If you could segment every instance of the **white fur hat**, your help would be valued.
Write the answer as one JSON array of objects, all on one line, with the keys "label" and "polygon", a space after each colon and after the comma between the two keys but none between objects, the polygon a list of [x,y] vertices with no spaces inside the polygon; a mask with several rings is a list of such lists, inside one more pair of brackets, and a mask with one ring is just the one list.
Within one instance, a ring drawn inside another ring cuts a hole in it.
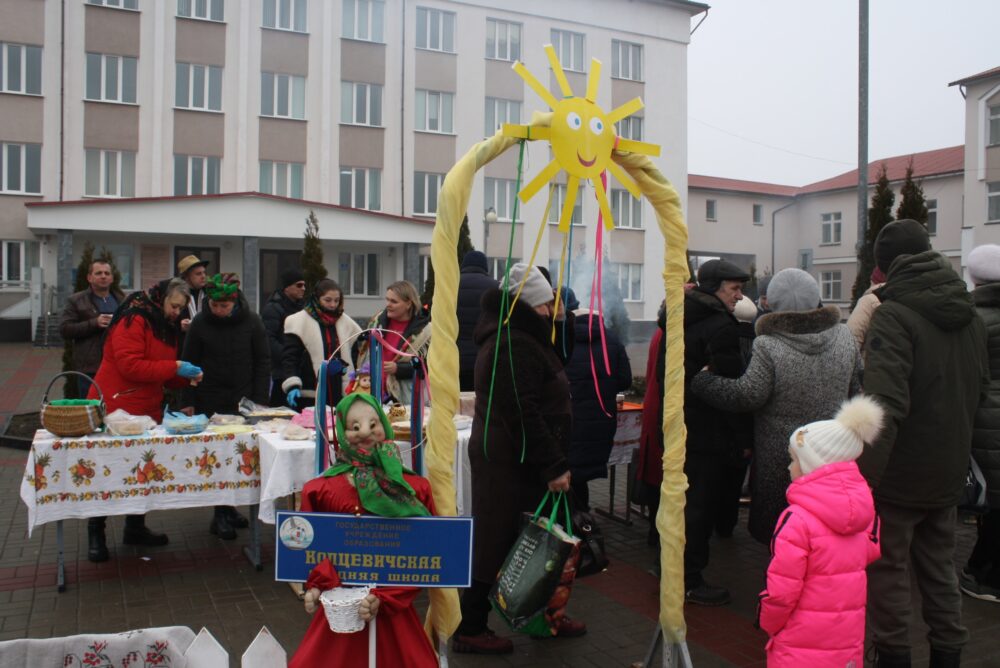
[{"label": "white fur hat", "polygon": [[970,277],[975,285],[980,285],[1000,281],[1000,245],[987,244],[978,246],[969,253],[967,260],[967,266]]},{"label": "white fur hat", "polygon": [[757,313],[757,308],[753,302],[754,301],[745,295],[735,304],[734,315],[738,321],[748,323],[752,323],[756,317]]},{"label": "white fur hat", "polygon": [[509,269],[509,285],[504,286],[511,294],[512,299],[516,294],[523,280],[524,284],[520,297],[527,305],[533,307],[554,301],[554,293],[551,285],[537,267],[531,266],[525,263],[516,263]]},{"label": "white fur hat", "polygon": [[878,403],[866,396],[857,396],[844,403],[833,420],[815,422],[796,429],[790,437],[790,449],[794,452],[803,474],[807,474],[821,467],[832,463],[854,461],[859,457],[863,449],[864,443],[871,443],[877,436],[881,429],[884,418],[884,411]]}]

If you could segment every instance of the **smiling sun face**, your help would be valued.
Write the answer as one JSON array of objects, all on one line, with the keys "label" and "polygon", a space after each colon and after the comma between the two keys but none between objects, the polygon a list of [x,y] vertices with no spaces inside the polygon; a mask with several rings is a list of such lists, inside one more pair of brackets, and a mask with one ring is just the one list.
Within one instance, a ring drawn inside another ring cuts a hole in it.
[{"label": "smiling sun face", "polygon": [[659,146],[616,136],[613,124],[642,109],[644,103],[637,97],[606,114],[596,103],[602,62],[593,58],[588,78],[586,95],[583,99],[574,95],[552,45],[546,45],[545,50],[563,96],[559,101],[522,63],[516,62],[513,68],[553,111],[550,127],[534,127],[504,124],[503,135],[532,140],[548,139],[555,158],[517,194],[522,202],[527,202],[562,170],[567,173],[566,194],[558,228],[564,233],[568,231],[581,179],[589,180],[593,185],[606,228],[610,230],[615,226],[601,176],[606,169],[637,199],[640,195],[639,188],[623,169],[612,160],[612,152],[616,150],[659,156]]}]

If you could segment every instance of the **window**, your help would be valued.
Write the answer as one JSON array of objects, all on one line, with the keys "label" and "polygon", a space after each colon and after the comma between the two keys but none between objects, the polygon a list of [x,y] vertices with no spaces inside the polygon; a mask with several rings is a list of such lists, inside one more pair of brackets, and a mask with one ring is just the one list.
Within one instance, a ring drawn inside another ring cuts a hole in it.
[{"label": "window", "polygon": [[449,134],[453,133],[453,94],[417,89],[416,94],[416,99],[415,103],[416,111],[415,130]]},{"label": "window", "polygon": [[383,86],[376,84],[358,83],[341,81],[341,123],[373,126],[380,127],[382,123],[382,102]]},{"label": "window", "polygon": [[259,191],[268,194],[299,199],[303,199],[303,175],[304,165],[300,163],[286,163],[260,160],[260,168]]},{"label": "window", "polygon": [[385,4],[384,0],[343,0],[342,13],[342,36],[346,38],[380,43],[384,43],[384,24]]},{"label": "window", "polygon": [[937,199],[927,199],[926,202],[928,213],[926,224],[928,234],[932,236],[936,235],[937,229]]},{"label": "window", "polygon": [[174,196],[187,195],[216,194],[220,192],[220,158],[179,155],[174,155]]},{"label": "window", "polygon": [[499,98],[485,97],[485,137],[491,137],[506,123],[520,124],[522,102]]},{"label": "window", "polygon": [[138,8],[138,0],[86,0],[87,4],[124,9],[137,10]]},{"label": "window", "polygon": [[300,32],[306,32],[306,14],[307,0],[263,0],[263,27]]},{"label": "window", "polygon": [[218,67],[176,62],[176,85],[175,106],[179,108],[200,110],[221,111],[222,79],[222,68]]},{"label": "window", "polygon": [[304,120],[305,77],[300,76],[262,72],[261,87],[261,115],[275,117]]},{"label": "window", "polygon": [[122,197],[127,198],[135,196],[135,152],[129,152],[93,149],[85,149],[85,195],[89,197]]},{"label": "window", "polygon": [[989,106],[989,134],[988,141],[989,145],[996,145],[1000,144],[1000,106]]},{"label": "window", "polygon": [[0,92],[41,95],[42,51],[41,47],[12,44],[0,42]]},{"label": "window", "polygon": [[712,199],[708,199],[706,202],[706,220],[711,221],[717,221],[717,211],[716,200]]},{"label": "window", "polygon": [[352,253],[340,252],[338,256],[338,282],[345,295],[368,296],[380,296],[378,265],[378,255],[374,253]]},{"label": "window", "polygon": [[990,222],[1000,222],[1000,182],[987,183],[988,191],[988,205],[987,220]]},{"label": "window", "polygon": [[26,144],[0,143],[0,192],[10,194],[41,194],[40,181],[41,165],[40,161],[41,149],[41,144]]},{"label": "window", "polygon": [[623,138],[641,141],[643,128],[643,117],[632,116],[621,120],[616,124],[617,130],[617,134]]},{"label": "window", "polygon": [[759,204],[752,204],[752,223],[755,225],[763,225],[763,206]]},{"label": "window", "polygon": [[[205,247],[189,245],[174,245],[172,267],[176,267],[178,262],[183,258],[189,255],[194,255],[203,261],[208,263],[207,268],[213,274],[220,271],[221,247]],[[267,293],[262,290],[266,296]]]},{"label": "window", "polygon": [[642,211],[641,200],[633,197],[627,190],[621,189],[611,189],[610,194],[611,198],[610,202],[612,213],[616,227],[623,228],[642,228]]},{"label": "window", "polygon": [[[505,255],[504,257],[488,257],[488,270],[491,277],[498,281],[502,281],[505,275],[507,263],[507,259]],[[521,261],[521,258],[512,257],[510,261],[511,266]],[[557,276],[557,274],[552,274],[553,276]]]},{"label": "window", "polygon": [[834,212],[832,213],[825,213],[821,215],[822,223],[822,237],[821,244],[837,244],[841,243],[841,212]]},{"label": "window", "polygon": [[414,196],[413,215],[436,215],[438,193],[444,178],[443,174],[420,172],[414,172]]},{"label": "window", "polygon": [[617,270],[619,290],[624,301],[642,301],[642,273],[643,265],[639,264],[614,264],[610,267]]},{"label": "window", "polygon": [[493,208],[496,213],[498,221],[509,221],[513,219],[513,210],[516,184],[514,180],[507,179],[485,178],[484,186],[484,203],[486,209]]},{"label": "window", "polygon": [[341,206],[377,211],[381,209],[381,169],[341,167],[340,172],[340,198],[339,202]]},{"label": "window", "polygon": [[643,45],[617,40],[612,40],[612,77],[616,78],[642,81]]},{"label": "window", "polygon": [[[120,287],[127,290],[133,289],[137,287],[134,281],[134,247],[130,244],[106,244],[102,246],[110,253],[115,270],[116,268],[121,275]],[[213,266],[218,267],[218,263]],[[200,258],[205,259],[203,255]]]},{"label": "window", "polygon": [[455,13],[420,7],[416,8],[416,48],[454,53]]},{"label": "window", "polygon": [[224,20],[224,0],[178,0],[177,15],[181,17],[206,20],[216,21],[220,22]]},{"label": "window", "polygon": [[841,301],[842,287],[841,271],[829,271],[827,272],[821,272],[821,298],[826,301]]},{"label": "window", "polygon": [[[550,223],[558,223],[560,219],[566,196],[566,185],[556,185],[553,194],[548,218]],[[577,195],[576,200],[571,218],[571,225],[582,225],[582,194],[585,188],[581,187],[577,190]]]},{"label": "window", "polygon": [[813,253],[812,249],[799,250],[798,261],[798,268],[804,271],[809,271],[812,265]]},{"label": "window", "polygon": [[137,59],[132,57],[120,56],[92,53],[86,53],[86,79],[85,98],[89,100],[111,102],[136,103],[136,87]]},{"label": "window", "polygon": [[510,61],[520,60],[521,37],[522,24],[492,19],[487,19],[486,32],[486,58]]},{"label": "window", "polygon": [[551,29],[551,42],[559,58],[560,63],[564,69],[583,72],[584,68],[584,34],[561,30]]}]

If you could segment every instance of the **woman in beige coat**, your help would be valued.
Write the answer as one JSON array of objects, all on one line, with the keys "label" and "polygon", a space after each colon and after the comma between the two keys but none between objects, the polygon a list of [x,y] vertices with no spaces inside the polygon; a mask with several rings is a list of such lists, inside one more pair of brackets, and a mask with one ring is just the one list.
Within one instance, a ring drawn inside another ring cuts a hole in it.
[{"label": "woman in beige coat", "polygon": [[859,349],[863,354],[867,332],[874,312],[881,302],[875,292],[884,285],[886,278],[883,272],[876,267],[873,271],[870,278],[871,285],[859,299],[846,324],[856,339]]}]

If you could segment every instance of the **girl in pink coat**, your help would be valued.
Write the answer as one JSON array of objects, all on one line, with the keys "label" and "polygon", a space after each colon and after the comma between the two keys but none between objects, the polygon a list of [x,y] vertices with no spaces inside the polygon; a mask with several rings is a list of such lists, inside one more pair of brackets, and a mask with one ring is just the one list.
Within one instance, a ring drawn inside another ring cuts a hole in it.
[{"label": "girl in pink coat", "polygon": [[767,572],[767,587],[760,595],[759,624],[771,637],[766,647],[768,667],[833,667],[862,668],[865,624],[867,565],[880,557],[878,522],[871,493],[855,462],[865,444],[876,438],[884,418],[883,409],[871,399],[859,396],[845,403],[833,420],[811,423],[796,430],[790,438],[791,484],[786,493],[789,505],[780,518],[771,542],[772,559]]}]

